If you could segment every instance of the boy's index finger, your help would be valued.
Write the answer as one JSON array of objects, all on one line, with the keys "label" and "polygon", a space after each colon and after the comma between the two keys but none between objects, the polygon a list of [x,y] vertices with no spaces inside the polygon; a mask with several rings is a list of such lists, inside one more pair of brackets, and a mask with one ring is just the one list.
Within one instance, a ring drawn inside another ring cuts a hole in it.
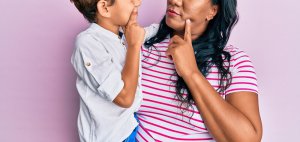
[{"label": "boy's index finger", "polygon": [[138,10],[137,7],[134,7],[134,9],[132,11],[127,25],[129,25],[133,23],[136,23],[138,14],[137,13]]},{"label": "boy's index finger", "polygon": [[185,29],[184,40],[188,42],[192,42],[191,35],[191,23],[190,19],[187,19],[185,23]]}]

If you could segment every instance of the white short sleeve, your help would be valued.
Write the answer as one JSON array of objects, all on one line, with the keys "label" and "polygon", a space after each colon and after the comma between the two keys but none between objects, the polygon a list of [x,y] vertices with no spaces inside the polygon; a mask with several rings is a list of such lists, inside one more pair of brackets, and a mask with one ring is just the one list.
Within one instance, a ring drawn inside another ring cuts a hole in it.
[{"label": "white short sleeve", "polygon": [[72,63],[78,75],[92,90],[97,91],[100,96],[112,102],[119,93],[122,89],[124,85],[122,78],[121,73],[116,67],[113,63],[111,55],[107,52],[106,48],[98,41],[89,35],[83,35],[77,37],[76,44],[75,43],[76,49],[73,54],[72,59]]},{"label": "white short sleeve", "polygon": [[236,92],[244,91],[257,93],[258,95],[258,89],[256,73],[252,62],[250,58],[244,51],[237,49],[233,52],[232,53],[232,59],[231,64],[233,67],[231,68],[233,68],[231,72],[232,74],[232,81],[229,87],[229,88],[226,89],[225,94],[225,95]]},{"label": "white short sleeve", "polygon": [[145,32],[144,43],[150,39],[150,38],[154,37],[157,33],[159,28],[159,24],[152,24],[149,26],[144,28],[145,30]]}]

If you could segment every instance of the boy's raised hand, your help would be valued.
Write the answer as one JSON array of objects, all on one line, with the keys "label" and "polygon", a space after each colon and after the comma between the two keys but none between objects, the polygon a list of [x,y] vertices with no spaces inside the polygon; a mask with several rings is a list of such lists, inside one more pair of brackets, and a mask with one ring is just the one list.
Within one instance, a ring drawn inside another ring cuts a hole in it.
[{"label": "boy's raised hand", "polygon": [[140,48],[143,43],[144,38],[145,34],[145,29],[140,26],[139,25],[137,21],[138,12],[138,8],[136,7],[135,7],[132,12],[130,16],[129,20],[125,27],[122,27],[124,32],[124,34],[126,38],[127,44],[129,48],[132,47]]},{"label": "boy's raised hand", "polygon": [[128,108],[133,104],[136,92],[136,89],[138,85],[139,66],[140,56],[140,51],[144,38],[145,30],[138,25],[137,20],[137,8],[134,8],[131,14],[128,22],[125,27],[123,27],[124,34],[127,42],[128,48],[126,54],[126,58],[124,66],[122,72],[122,79],[124,82],[124,86],[122,90],[114,100],[114,103],[122,107]]}]

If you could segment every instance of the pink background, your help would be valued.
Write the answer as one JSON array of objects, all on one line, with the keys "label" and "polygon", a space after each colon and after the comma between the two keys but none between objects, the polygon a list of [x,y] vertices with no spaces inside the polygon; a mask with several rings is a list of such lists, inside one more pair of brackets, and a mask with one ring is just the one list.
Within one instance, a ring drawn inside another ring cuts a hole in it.
[{"label": "pink background", "polygon": [[[0,142],[78,142],[76,123],[78,108],[78,96],[75,86],[75,75],[70,63],[70,57],[72,52],[74,37],[88,25],[72,4],[67,0],[50,0],[46,1],[36,0],[16,1],[0,0]],[[300,23],[298,6],[300,2],[296,0],[281,1],[277,0],[269,0],[257,1],[239,1],[240,22],[233,32],[230,43],[243,49],[251,56],[258,75],[260,88],[260,106],[264,127],[263,142],[299,141],[300,122],[299,107],[300,94],[298,90],[300,77],[299,48],[299,29]],[[144,0],[141,8],[139,20],[143,26],[161,20],[166,4],[166,0]]]}]

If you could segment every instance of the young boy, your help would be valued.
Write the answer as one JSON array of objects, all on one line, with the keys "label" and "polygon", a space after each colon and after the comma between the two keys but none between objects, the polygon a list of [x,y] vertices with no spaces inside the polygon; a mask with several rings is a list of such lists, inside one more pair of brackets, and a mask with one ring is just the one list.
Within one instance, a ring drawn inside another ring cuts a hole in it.
[{"label": "young boy", "polygon": [[[140,49],[146,37],[156,34],[152,31],[147,32],[137,24],[137,8],[140,4],[140,0],[71,0],[77,8],[91,24],[89,28],[81,33],[77,36],[74,50],[71,61],[74,68],[78,76],[76,83],[77,89],[80,95],[80,109],[78,119],[78,129],[81,142],[112,142],[129,141],[129,136],[134,139],[134,130],[138,124],[135,118],[134,113],[138,108],[142,99],[140,84]],[[122,39],[119,35],[119,30],[120,26],[123,28],[127,43],[128,48],[125,47]]]}]

